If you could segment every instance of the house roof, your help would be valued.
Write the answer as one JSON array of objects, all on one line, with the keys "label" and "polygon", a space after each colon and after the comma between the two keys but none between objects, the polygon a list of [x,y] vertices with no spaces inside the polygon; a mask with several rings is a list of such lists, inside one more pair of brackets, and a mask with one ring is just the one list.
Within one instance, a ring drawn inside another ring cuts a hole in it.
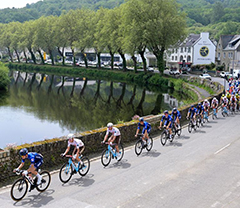
[{"label": "house roof", "polygon": [[191,34],[180,44],[180,48],[182,46],[190,47],[200,38],[200,34]]},{"label": "house roof", "polygon": [[224,49],[228,46],[229,42],[233,39],[234,35],[222,35],[220,40],[221,40],[222,49]]},{"label": "house roof", "polygon": [[235,50],[239,47],[240,43],[240,35],[233,35],[232,39],[227,43],[226,47],[222,48],[225,50]]}]

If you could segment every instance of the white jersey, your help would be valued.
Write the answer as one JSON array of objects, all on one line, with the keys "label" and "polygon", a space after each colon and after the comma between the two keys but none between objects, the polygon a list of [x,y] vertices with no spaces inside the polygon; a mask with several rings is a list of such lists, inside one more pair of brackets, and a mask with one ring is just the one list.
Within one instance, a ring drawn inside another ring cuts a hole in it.
[{"label": "white jersey", "polygon": [[218,100],[216,99],[215,101],[213,98],[212,102],[212,106],[214,104],[218,105]]},{"label": "white jersey", "polygon": [[71,143],[68,139],[68,147],[72,145],[76,147],[78,150],[79,147],[83,147],[84,146],[84,142],[83,144],[82,140],[78,139],[74,139],[73,143],[72,141]]},{"label": "white jersey", "polygon": [[205,102],[203,102],[203,106],[205,107],[209,107],[210,105],[209,101]]},{"label": "white jersey", "polygon": [[115,136],[120,136],[121,134],[118,128],[114,127],[112,127],[112,130],[109,130],[109,128],[107,128],[106,136],[107,135],[110,133],[111,133]]}]

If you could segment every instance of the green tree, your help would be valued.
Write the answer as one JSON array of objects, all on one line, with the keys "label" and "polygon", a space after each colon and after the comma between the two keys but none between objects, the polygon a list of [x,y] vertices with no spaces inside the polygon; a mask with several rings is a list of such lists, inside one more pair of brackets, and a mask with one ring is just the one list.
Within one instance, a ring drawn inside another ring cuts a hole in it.
[{"label": "green tree", "polygon": [[220,21],[220,20],[224,15],[225,13],[224,8],[221,2],[218,1],[214,3],[211,15],[211,23],[215,23]]},{"label": "green tree", "polygon": [[156,0],[135,0],[140,1],[142,13],[144,16],[146,28],[145,33],[148,45],[147,46],[150,51],[156,56],[158,68],[161,73],[163,73],[165,67],[164,58],[164,53],[166,49],[173,45],[180,40],[184,39],[186,35],[186,29],[185,31],[186,25],[185,14],[178,11],[179,7],[175,0],[160,0],[162,1]]}]

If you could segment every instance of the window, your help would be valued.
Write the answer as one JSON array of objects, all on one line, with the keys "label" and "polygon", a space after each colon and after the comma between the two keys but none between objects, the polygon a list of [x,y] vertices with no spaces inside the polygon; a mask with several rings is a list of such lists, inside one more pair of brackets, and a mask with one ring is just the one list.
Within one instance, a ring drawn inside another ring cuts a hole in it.
[{"label": "window", "polygon": [[174,56],[172,56],[172,60],[174,60]]},{"label": "window", "polygon": [[176,49],[176,53],[178,53],[178,49]]},{"label": "window", "polygon": [[220,59],[220,53],[218,53],[218,59]]},{"label": "window", "polygon": [[183,56],[180,56],[180,62],[184,61],[183,60]]},{"label": "window", "polygon": [[226,58],[226,53],[224,51],[223,57]]},{"label": "window", "polygon": [[189,47],[188,50],[189,54],[191,51],[191,47]]},{"label": "window", "polygon": [[181,53],[183,53],[183,47],[181,47]]},{"label": "window", "polygon": [[187,58],[187,62],[191,62],[191,56],[188,56]]},{"label": "window", "polygon": [[187,47],[185,47],[185,52],[187,52]]},{"label": "window", "polygon": [[174,53],[174,49],[172,49],[172,53]]},{"label": "window", "polygon": [[177,56],[175,56],[175,61],[177,61]]},{"label": "window", "polygon": [[231,53],[229,51],[228,56],[228,58],[231,58]]}]

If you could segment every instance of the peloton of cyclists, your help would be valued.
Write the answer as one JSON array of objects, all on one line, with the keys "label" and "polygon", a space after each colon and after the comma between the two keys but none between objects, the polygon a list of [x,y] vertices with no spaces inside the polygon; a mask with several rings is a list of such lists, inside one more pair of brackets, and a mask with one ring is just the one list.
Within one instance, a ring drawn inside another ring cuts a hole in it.
[{"label": "peloton of cyclists", "polygon": [[147,144],[147,142],[149,138],[149,134],[151,130],[151,126],[148,122],[144,121],[144,118],[140,118],[139,121],[135,136],[136,137],[137,137],[141,127],[143,127],[142,132],[143,136],[142,138],[143,142],[143,146],[144,148]]},{"label": "peloton of cyclists", "polygon": [[169,114],[168,110],[166,110],[165,109],[164,114],[160,122],[159,130],[160,129],[161,129],[163,122],[164,120],[164,127],[166,127],[166,129],[169,129],[170,136],[171,138],[173,137],[172,132],[172,128],[171,130],[172,126],[172,121],[173,121],[171,116]]},{"label": "peloton of cyclists", "polygon": [[197,110],[197,115],[200,115],[201,117],[201,119],[203,119],[203,115],[204,109],[203,105],[199,102],[196,108]]},{"label": "peloton of cyclists", "polygon": [[42,177],[38,172],[38,170],[43,163],[43,156],[41,154],[34,152],[27,152],[29,151],[25,148],[22,148],[19,153],[22,159],[22,161],[18,168],[14,169],[13,173],[18,171],[23,167],[26,159],[30,160],[31,163],[29,168],[27,169],[29,170],[23,171],[22,175],[28,175],[29,173],[33,173],[37,178],[37,185],[41,184]]},{"label": "peloton of cyclists", "polygon": [[113,123],[108,123],[107,126],[107,131],[103,141],[102,140],[102,144],[103,142],[104,144],[107,139],[109,135],[110,132],[111,134],[111,135],[108,140],[111,146],[114,142],[115,145],[116,151],[117,152],[116,154],[117,160],[121,155],[119,153],[119,149],[118,145],[120,144],[121,136],[120,130],[118,128],[114,127],[113,128]]}]

